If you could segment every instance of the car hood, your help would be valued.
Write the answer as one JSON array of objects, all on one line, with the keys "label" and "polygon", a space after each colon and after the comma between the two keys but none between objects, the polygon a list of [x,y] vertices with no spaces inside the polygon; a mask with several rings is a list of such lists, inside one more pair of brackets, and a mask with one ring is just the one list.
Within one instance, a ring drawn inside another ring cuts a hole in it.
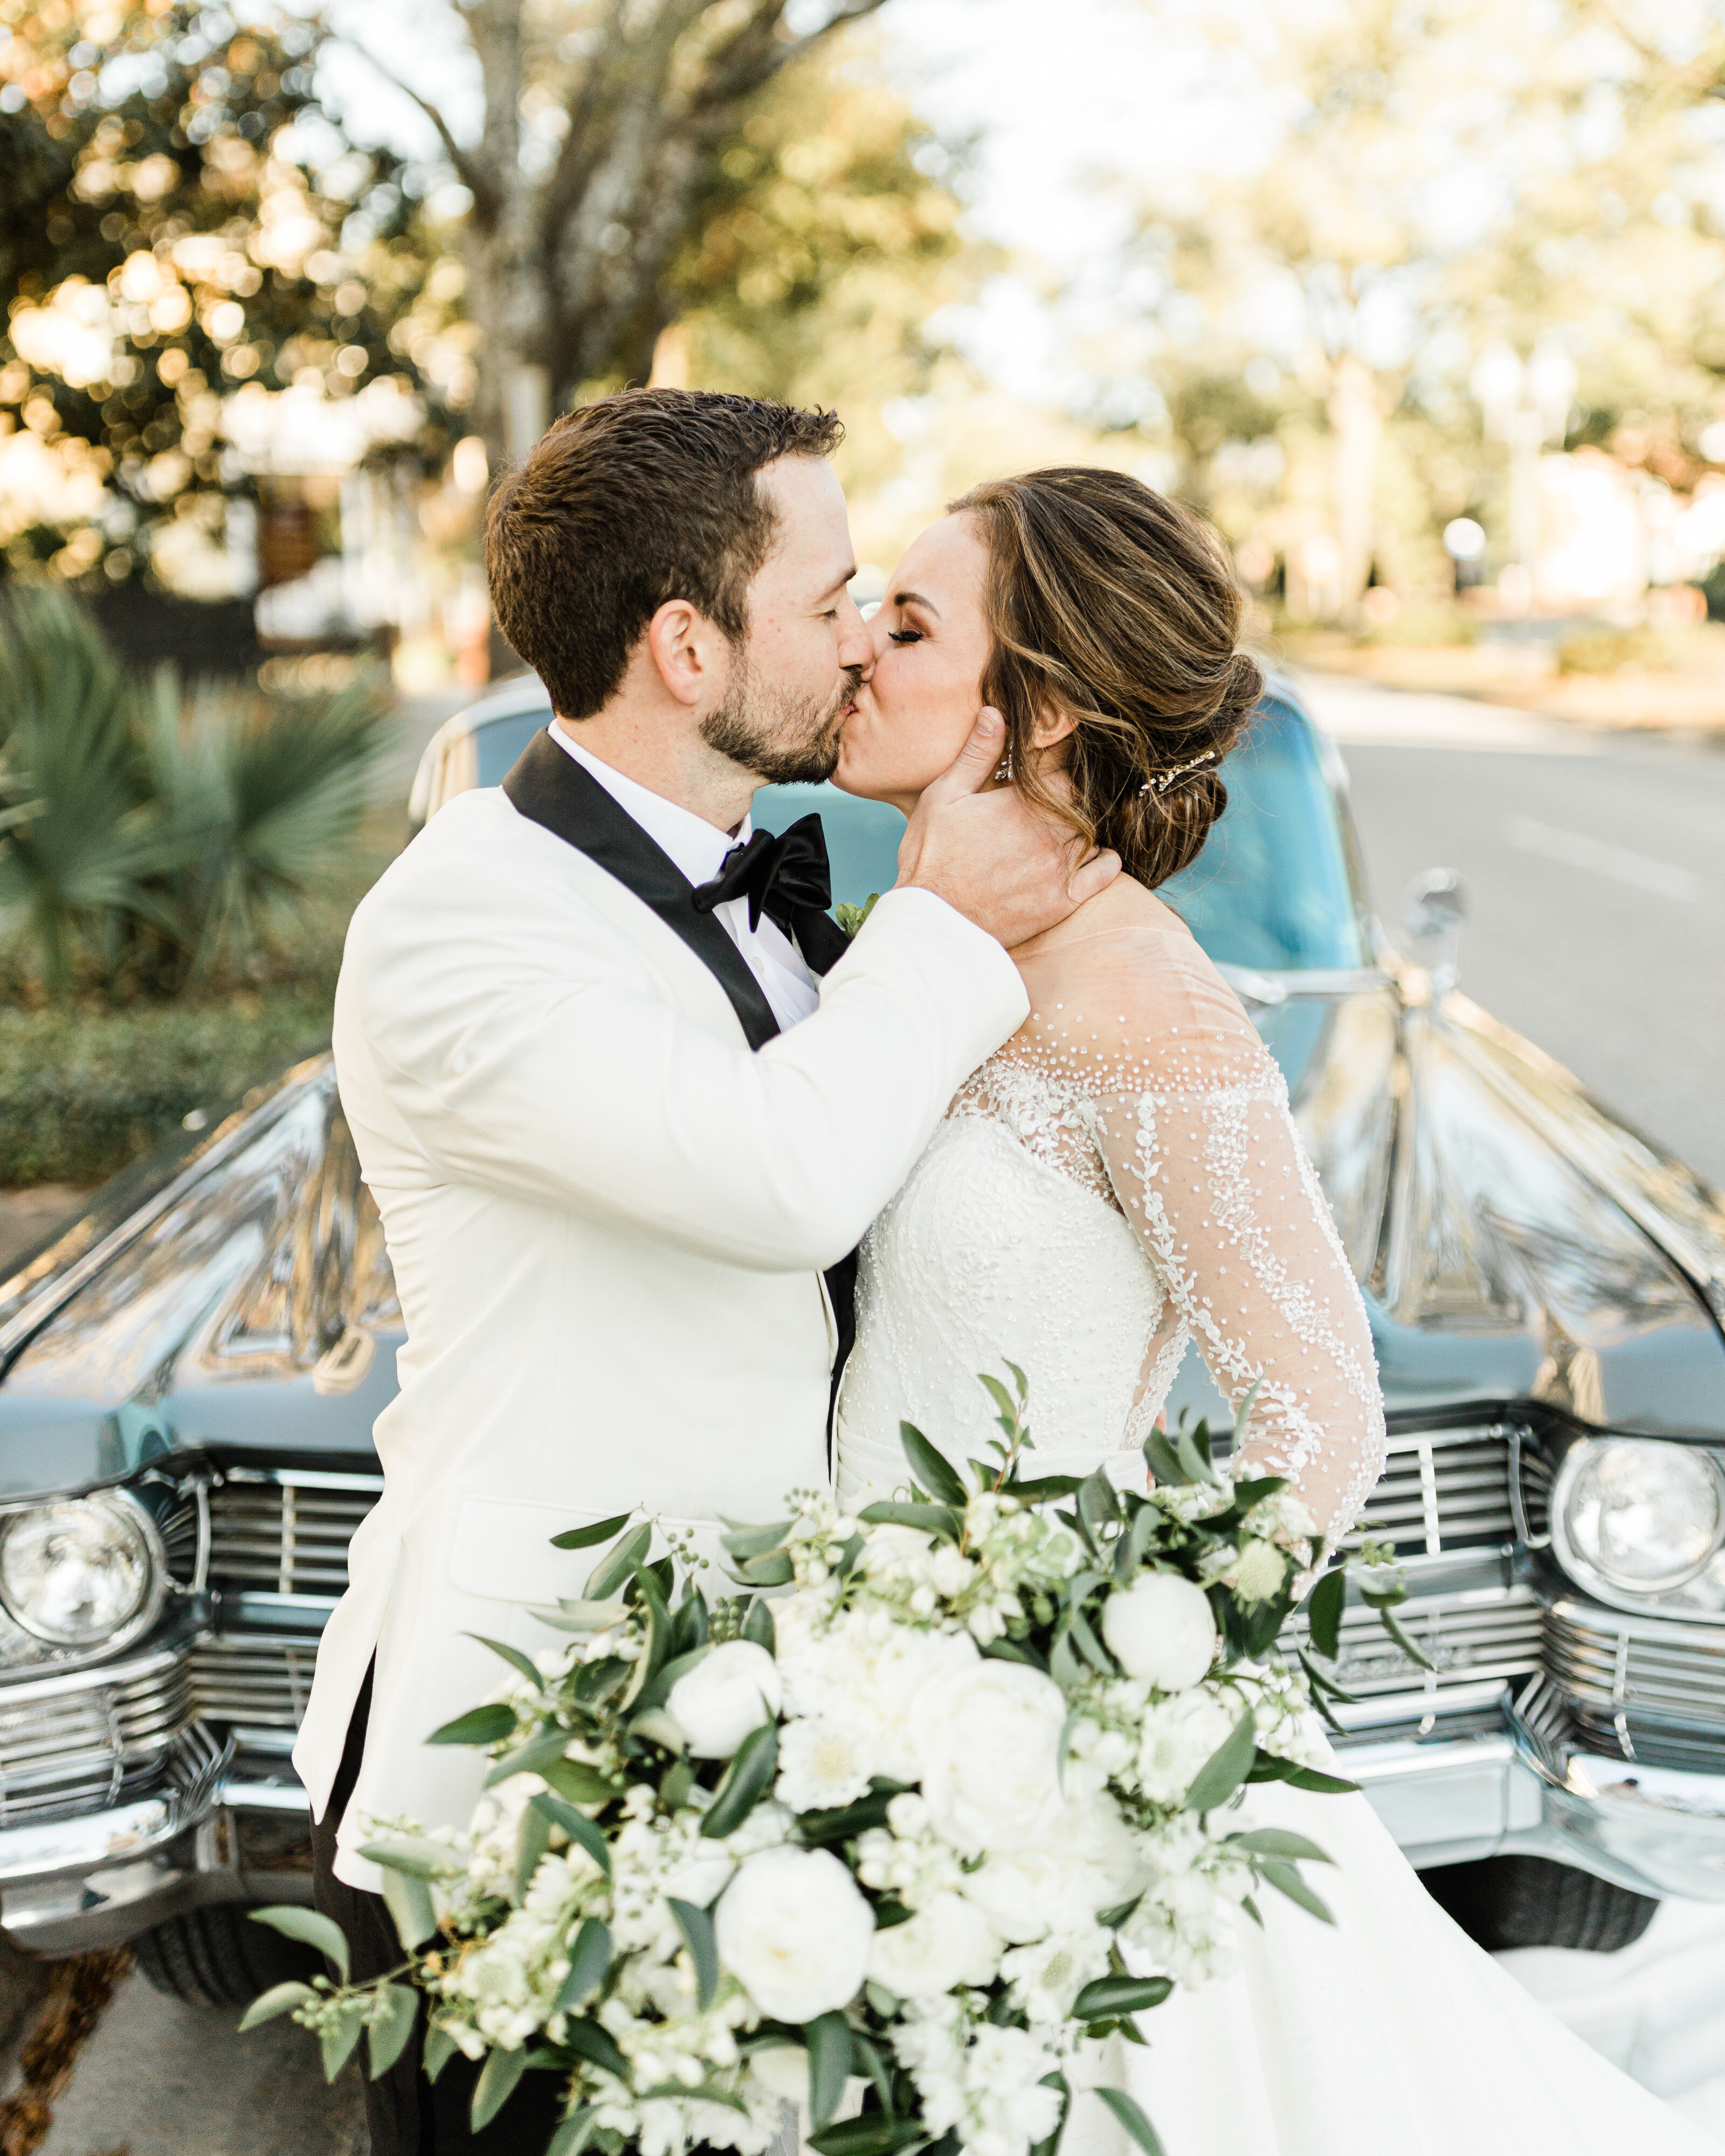
[{"label": "car hood", "polygon": [[[1458,995],[1435,1014],[1385,977],[1362,988],[1286,996],[1253,1014],[1287,1076],[1296,1111],[1370,1309],[1388,1409],[1401,1419],[1532,1401],[1585,1424],[1620,1430],[1725,1440],[1725,1207],[1696,1177],[1598,1107],[1568,1074]],[[249,1100],[182,1158],[116,1187],[0,1289],[0,1499],[39,1495],[120,1477],[188,1447],[302,1466],[371,1466],[372,1422],[393,1394],[402,1326],[387,1256],[326,1056],[298,1066]],[[1174,1401],[1219,1409],[1195,1358],[1189,1358]]]},{"label": "car hood", "polygon": [[198,1146],[123,1211],[102,1199],[0,1290],[0,1499],[112,1480],[186,1447],[260,1455],[278,1464],[370,1466],[372,1422],[396,1389],[393,1350],[403,1333],[378,1216],[365,1191],[327,1055],[302,1064],[252,1097]]},{"label": "car hood", "polygon": [[1301,998],[1253,1014],[1288,1076],[1296,1114],[1370,1306],[1387,1407],[1394,1416],[1467,1404],[1535,1402],[1590,1426],[1653,1435],[1725,1439],[1725,1204],[1681,1164],[1612,1117],[1563,1069],[1458,993],[1433,1009],[1414,976],[1409,997],[1394,979],[1355,993]]}]

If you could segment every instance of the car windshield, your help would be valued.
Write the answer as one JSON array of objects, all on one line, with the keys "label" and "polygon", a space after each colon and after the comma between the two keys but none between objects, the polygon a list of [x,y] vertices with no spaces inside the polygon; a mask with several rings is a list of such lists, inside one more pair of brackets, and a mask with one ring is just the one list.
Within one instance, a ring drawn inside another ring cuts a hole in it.
[{"label": "car windshield", "polygon": [[[1227,762],[1229,805],[1196,862],[1160,889],[1212,957],[1220,963],[1270,971],[1358,968],[1368,962],[1364,926],[1350,870],[1341,811],[1315,734],[1296,707],[1275,696],[1266,701],[1246,742]],[[811,810],[821,814],[832,868],[834,899],[859,904],[893,886],[904,819],[895,808],[845,794],[829,784],[768,786],[755,798],[753,826],[778,833]],[[476,729],[477,776],[480,786],[497,785],[548,715],[542,708],[493,720]]]}]

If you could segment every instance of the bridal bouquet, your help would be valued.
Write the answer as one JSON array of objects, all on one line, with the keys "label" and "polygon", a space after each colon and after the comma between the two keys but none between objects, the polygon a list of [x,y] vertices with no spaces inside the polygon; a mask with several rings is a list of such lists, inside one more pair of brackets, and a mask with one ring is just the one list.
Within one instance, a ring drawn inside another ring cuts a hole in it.
[{"label": "bridal bouquet", "polygon": [[[1264,1660],[1320,1551],[1310,1517],[1276,1479],[1239,1476],[1213,1461],[1204,1427],[1147,1443],[1153,1491],[1120,1491],[1106,1478],[1027,1477],[1024,1378],[988,1379],[1003,1434],[966,1478],[908,1424],[905,1491],[848,1517],[827,1491],[793,1492],[785,1519],[725,1536],[741,1594],[709,1600],[691,1550],[649,1561],[654,1525],[623,1516],[557,1538],[566,1549],[616,1540],[580,1595],[541,1614],[566,1640],[535,1656],[491,1641],[510,1672],[493,1696],[432,1740],[481,1748],[492,1760],[483,1798],[464,1831],[377,1821],[370,1845],[403,1948],[400,1967],[370,1984],[351,1984],[336,1927],[303,1908],[262,1912],[262,1920],[326,1952],[345,1979],[280,1985],[254,2005],[245,2026],[285,2011],[319,2035],[331,2076],[365,2035],[374,2075],[400,2058],[424,2016],[424,2066],[434,2077],[457,2051],[482,2065],[471,2107],[475,2128],[490,2121],[526,2071],[557,2074],[567,2100],[549,2156],[629,2149],[668,2156],[701,2143],[758,2156],[779,2132],[785,2098],[802,2103],[820,2156],[880,2156],[931,2146],[935,2156],[1050,2156],[1076,2092],[1090,2087],[1152,2156],[1160,2143],[1132,2097],[1099,2084],[1108,2035],[1140,2041],[1132,2016],[1228,1968],[1234,1923],[1268,1887],[1327,1917],[1299,1867],[1324,1853],[1300,1835],[1252,1826],[1238,1803],[1247,1784],[1276,1779],[1322,1792],[1352,1787],[1323,1771],[1308,1708],[1327,1680]],[[1341,1611],[1334,1572],[1312,1618],[1320,1648]]]}]

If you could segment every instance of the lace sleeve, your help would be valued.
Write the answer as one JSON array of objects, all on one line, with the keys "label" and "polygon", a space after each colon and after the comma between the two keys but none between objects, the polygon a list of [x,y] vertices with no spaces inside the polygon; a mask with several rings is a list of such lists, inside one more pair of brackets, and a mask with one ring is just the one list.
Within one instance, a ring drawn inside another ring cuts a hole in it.
[{"label": "lace sleeve", "polygon": [[1107,937],[1089,960],[1081,1016],[1070,1000],[1040,1019],[1046,1045],[1072,1070],[1091,1064],[1098,1079],[1087,1115],[1117,1201],[1143,1244],[1182,1330],[1191,1332],[1219,1389],[1235,1407],[1260,1379],[1242,1457],[1264,1471],[1286,1475],[1327,1537],[1350,1529],[1384,1462],[1385,1426],[1364,1306],[1320,1188],[1292,1122],[1283,1077],[1230,991],[1183,931],[1158,935],[1152,952],[1142,935]]}]

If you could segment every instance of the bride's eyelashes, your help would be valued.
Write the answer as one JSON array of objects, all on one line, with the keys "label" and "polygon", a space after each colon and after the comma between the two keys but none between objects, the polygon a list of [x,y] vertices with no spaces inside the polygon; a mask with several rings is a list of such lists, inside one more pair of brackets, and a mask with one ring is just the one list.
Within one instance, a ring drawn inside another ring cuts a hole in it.
[{"label": "bride's eyelashes", "polygon": [[904,629],[898,631],[888,631],[889,639],[896,644],[904,645],[922,641],[922,633],[913,629]]}]

